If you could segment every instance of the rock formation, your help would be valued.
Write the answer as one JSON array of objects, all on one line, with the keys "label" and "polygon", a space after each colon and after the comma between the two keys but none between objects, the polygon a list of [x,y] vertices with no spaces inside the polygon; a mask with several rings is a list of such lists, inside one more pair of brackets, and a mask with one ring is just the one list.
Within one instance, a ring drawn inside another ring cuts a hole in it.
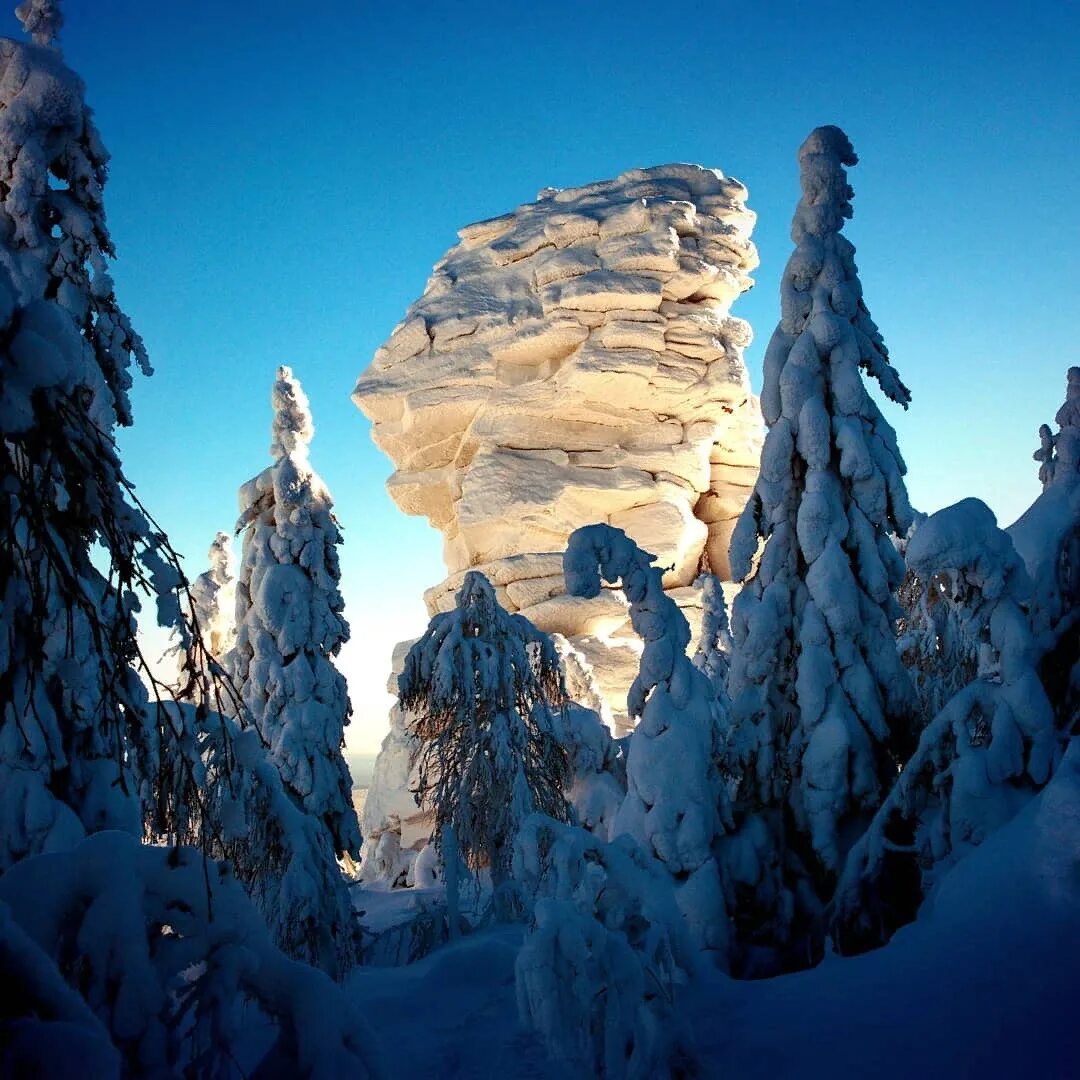
[{"label": "rock formation", "polygon": [[667,566],[663,583],[695,623],[700,623],[700,592],[692,586],[702,568],[728,578],[727,541],[757,475],[761,421],[742,356],[751,329],[728,313],[757,262],[744,186],[717,171],[690,165],[670,165],[627,172],[615,179],[566,190],[548,189],[513,213],[469,226],[436,268],[426,288],[359,380],[353,399],[373,423],[373,439],[396,465],[387,487],[405,512],[424,515],[442,532],[449,577],[425,595],[430,612],[448,610],[467,570],[480,569],[496,587],[499,602],[549,632],[564,633],[590,659],[615,713],[625,715],[625,691],[637,668],[637,650],[621,594],[612,590],[591,601],[566,595],[561,561],[567,538],[580,525],[604,521],[620,528]]}]

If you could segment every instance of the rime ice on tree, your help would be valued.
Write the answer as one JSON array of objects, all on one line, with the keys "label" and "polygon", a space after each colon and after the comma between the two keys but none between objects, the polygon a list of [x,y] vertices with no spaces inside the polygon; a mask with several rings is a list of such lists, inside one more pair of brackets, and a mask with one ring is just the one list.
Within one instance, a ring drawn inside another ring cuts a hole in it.
[{"label": "rime ice on tree", "polygon": [[630,622],[644,642],[639,672],[628,693],[627,712],[639,722],[632,735],[627,756],[627,795],[614,822],[613,834],[627,833],[681,882],[675,895],[697,945],[725,953],[728,945],[727,918],[718,868],[713,856],[713,844],[723,827],[726,808],[723,787],[714,760],[720,746],[716,696],[706,678],[685,655],[691,636],[686,619],[662,588],[662,570],[620,530],[598,523],[573,532],[564,557],[566,585],[571,596],[596,597],[604,580],[620,584],[630,605]]},{"label": "rime ice on tree", "polygon": [[[166,543],[132,502],[111,434],[131,420],[126,394],[131,359],[149,372],[141,342],[117,303],[106,265],[113,252],[102,205],[107,156],[83,99],[83,83],[49,44],[61,22],[57,5],[39,0],[21,6],[18,13],[37,44],[0,39],[0,318],[4,340],[0,389],[2,472],[0,583],[5,629],[0,650],[0,681],[12,689],[0,706],[0,781],[5,809],[0,823],[0,870],[23,856],[68,846],[84,832],[113,827],[140,834],[157,762],[157,734],[146,710],[147,694],[137,675],[131,588],[144,583],[157,593],[160,620],[179,624],[178,576],[165,553]],[[107,552],[109,573],[103,576],[90,560],[90,550],[99,539]]]},{"label": "rime ice on tree", "polygon": [[59,0],[25,0],[16,9],[16,14],[26,32],[30,34],[35,45],[42,46],[54,45],[64,22]]},{"label": "rime ice on tree", "polygon": [[514,875],[532,905],[532,918],[514,968],[520,1018],[542,1036],[551,1056],[571,1067],[572,1074],[625,1080],[682,1075],[677,1066],[687,1033],[674,1003],[676,988],[698,964],[684,920],[673,897],[674,883],[661,864],[625,835],[608,844],[582,829],[562,824],[538,814],[525,820],[515,846]]},{"label": "rime ice on tree", "polygon": [[[520,615],[508,613],[499,606],[491,584],[478,572],[467,573],[453,611],[434,616],[422,638],[409,651],[399,683],[400,705],[412,719],[410,731],[420,741],[417,801],[435,813],[433,839],[445,862],[457,859],[457,850],[471,867],[488,866],[498,911],[504,911],[514,840],[521,822],[535,811],[566,821],[571,815],[563,793],[570,777],[566,752],[554,733],[552,711],[562,707],[564,692],[558,657],[551,640]],[[445,849],[450,834],[456,851]]]},{"label": "rime ice on tree", "polygon": [[1034,583],[1029,612],[1039,651],[1043,678],[1060,722],[1072,726],[1080,709],[1080,366],[1068,369],[1065,401],[1055,416],[1059,431],[1054,435],[1047,424],[1040,428],[1042,448],[1034,455],[1041,463],[1039,475],[1044,487],[1042,493],[1008,532]]},{"label": "rime ice on tree", "polygon": [[[71,851],[25,860],[0,877],[0,962],[15,1010],[5,1008],[5,1067],[17,1061],[16,1074],[33,1076],[236,1075],[231,1067],[239,1057],[254,1074],[365,1078],[378,1074],[369,1050],[370,1036],[357,1003],[323,973],[279,953],[233,873],[191,848],[141,845],[122,833],[106,832],[89,837]],[[60,972],[70,972],[78,991],[65,984]],[[114,1068],[94,1068],[98,1060],[112,1058]]]},{"label": "rime ice on tree", "polygon": [[232,648],[235,640],[235,570],[230,535],[218,531],[208,553],[210,568],[192,582],[191,592],[195,607],[194,614],[205,637],[212,656],[222,660]]},{"label": "rime ice on tree", "polygon": [[741,928],[746,941],[783,942],[791,937],[793,918],[813,940],[816,905],[839,870],[850,831],[875,811],[896,772],[890,748],[913,704],[912,687],[896,655],[893,624],[900,613],[894,597],[904,571],[889,534],[905,534],[912,519],[895,435],[864,387],[860,368],[875,378],[888,398],[906,407],[911,397],[889,362],[884,342],[862,299],[852,246],[839,231],[853,210],[844,167],[857,163],[850,142],[837,127],[821,127],[812,132],[799,151],[802,194],[791,228],[796,248],[785,269],[781,289],[781,319],[766,351],[761,405],[768,428],[758,481],[732,538],[732,574],[745,582],[732,610],[735,648],[731,673],[734,725],[731,749],[744,777],[738,800],[741,836],[730,852],[742,890],[754,897]]},{"label": "rime ice on tree", "polygon": [[695,583],[702,589],[703,613],[702,627],[698,648],[693,659],[694,664],[705,674],[718,697],[726,700],[726,686],[729,669],[729,658],[732,648],[732,642],[725,600],[720,579],[714,574],[702,574]]},{"label": "rime ice on tree", "polygon": [[1071,367],[1067,374],[1066,400],[1054,417],[1060,429],[1055,436],[1048,425],[1042,425],[1039,430],[1040,448],[1032,457],[1041,463],[1039,478],[1044,490],[1053,484],[1070,485],[1080,482],[1080,367]]},{"label": "rime ice on tree", "polygon": [[923,731],[917,747],[867,831],[851,850],[833,907],[838,939],[850,949],[880,943],[897,925],[915,917],[915,906],[904,906],[911,898],[895,885],[904,872],[921,878],[925,894],[947,867],[1015,815],[1028,798],[1048,780],[1059,751],[1052,710],[1035,666],[1037,655],[1024,606],[1030,597],[1031,582],[1007,534],[998,529],[992,512],[977,499],[966,499],[931,516],[909,542],[908,563],[921,578],[941,582],[941,603],[951,606],[970,640],[985,640],[978,676],[952,698]]},{"label": "rime ice on tree", "polygon": [[[148,371],[142,348],[116,301],[105,265],[111,252],[101,195],[107,157],[82,102],[82,84],[48,45],[60,23],[58,5],[38,0],[19,9],[39,45],[0,40],[0,533],[0,581],[5,629],[0,637],[0,722],[0,966],[18,991],[4,1025],[20,1032],[22,1069],[44,1075],[24,1051],[91,1049],[94,1059],[78,1056],[83,1071],[122,1059],[127,1072],[200,1071],[202,1062],[177,1061],[179,1040],[189,1055],[229,1045],[241,1024],[240,999],[255,1000],[273,1028],[263,1042],[276,1069],[363,1071],[354,1016],[336,1031],[314,1032],[311,1011],[348,1008],[323,977],[274,951],[235,881],[253,891],[264,868],[277,870],[278,902],[292,900],[286,888],[325,892],[325,881],[312,871],[310,826],[286,795],[256,733],[206,711],[209,681],[228,691],[209,666],[177,555],[133,494],[112,438],[116,426],[132,422],[126,394],[131,358]],[[139,592],[155,601],[159,623],[176,631],[196,686],[198,708],[146,696],[169,694],[139,652],[135,621]],[[136,838],[147,834],[164,843],[141,847]],[[229,856],[230,869],[211,861]]]},{"label": "rime ice on tree", "polygon": [[302,873],[280,877],[272,866],[262,867],[254,897],[288,952],[338,972],[352,962],[352,917],[348,894],[333,856],[358,857],[360,841],[348,770],[342,754],[343,730],[351,712],[345,682],[331,661],[349,635],[340,592],[337,546],[341,539],[327,490],[308,462],[307,449],[313,430],[306,397],[288,367],[280,367],[273,389],[272,465],[240,488],[243,553],[236,589],[236,644],[228,662],[246,707],[289,796],[318,834],[306,850],[312,861]]},{"label": "rime ice on tree", "polygon": [[351,782],[342,753],[343,731],[351,713],[345,681],[331,662],[349,636],[340,592],[337,547],[341,540],[329,493],[308,461],[308,445],[314,432],[306,395],[288,367],[279,367],[273,390],[272,465],[240,489],[241,514],[237,528],[244,530],[242,563],[236,589],[237,641],[230,663],[244,700],[285,782],[309,814],[321,820],[331,835],[335,852],[357,858],[361,839],[351,799]]}]

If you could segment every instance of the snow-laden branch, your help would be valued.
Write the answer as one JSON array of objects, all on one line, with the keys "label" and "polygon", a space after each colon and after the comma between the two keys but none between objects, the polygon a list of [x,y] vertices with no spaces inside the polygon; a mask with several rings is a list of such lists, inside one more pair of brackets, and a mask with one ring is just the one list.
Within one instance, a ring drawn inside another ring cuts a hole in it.
[{"label": "snow-laden branch", "polygon": [[510,873],[513,841],[522,820],[535,811],[566,821],[573,815],[564,796],[570,778],[567,751],[555,734],[553,713],[562,708],[565,695],[559,659],[551,640],[520,615],[507,613],[498,603],[493,588],[481,572],[467,572],[452,611],[434,615],[424,636],[409,650],[399,682],[400,704],[410,719],[410,733],[419,740],[417,801],[435,814],[433,842],[445,860],[457,857],[443,848],[450,829],[460,854],[472,868],[488,866],[500,911]]},{"label": "snow-laden branch", "polygon": [[888,853],[901,854],[895,838],[907,837],[906,849],[916,861],[925,894],[945,869],[1016,814],[1027,799],[1047,782],[1061,749],[1052,710],[1035,666],[1036,655],[1025,607],[1032,583],[1007,534],[998,529],[993,513],[977,499],[966,499],[931,516],[915,533],[907,547],[908,566],[923,580],[938,582],[944,593],[939,603],[948,604],[969,639],[985,641],[976,678],[953,696],[922,733],[917,746],[865,833],[850,850],[832,905],[837,938],[851,946],[877,943],[899,924],[915,916],[915,908],[904,908],[904,897],[882,897],[878,885]]}]

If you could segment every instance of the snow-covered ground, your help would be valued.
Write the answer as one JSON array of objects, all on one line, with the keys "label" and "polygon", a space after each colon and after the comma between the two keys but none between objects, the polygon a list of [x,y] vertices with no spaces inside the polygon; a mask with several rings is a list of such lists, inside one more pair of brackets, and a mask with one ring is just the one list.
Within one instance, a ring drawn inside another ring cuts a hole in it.
[{"label": "snow-covered ground", "polygon": [[517,1019],[514,964],[525,930],[519,924],[487,931],[443,947],[418,963],[402,968],[358,967],[350,977],[347,985],[378,1037],[386,1075],[399,1078],[505,1080],[512,1078],[563,1080],[567,1071],[549,1060],[539,1036],[522,1028]]},{"label": "snow-covered ground", "polygon": [[[1076,1077],[1080,1042],[1075,1017],[1080,981],[1080,744],[1076,744],[1051,783],[1020,815],[949,872],[916,923],[899,932],[888,947],[856,958],[831,957],[813,971],[755,982],[735,981],[717,974],[684,991],[678,1005],[691,1024],[702,1076],[747,1079],[793,1077]],[[514,962],[524,934],[521,926],[506,926],[472,935],[404,968],[357,968],[346,985],[378,1036],[388,1074],[401,1078],[564,1078],[567,1072],[549,1061],[538,1038],[520,1026],[515,1005]]]},{"label": "snow-covered ground", "polygon": [[753,983],[718,980],[697,995],[690,1006],[704,1059],[716,1064],[718,1074],[743,1078],[823,1075],[893,1077],[1062,1077],[1079,1075],[1080,1036],[1075,1020],[1080,980],[1080,745],[1076,745],[1047,789],[1019,815],[949,873],[916,922],[898,933],[888,947],[853,959],[832,958],[809,972]]}]

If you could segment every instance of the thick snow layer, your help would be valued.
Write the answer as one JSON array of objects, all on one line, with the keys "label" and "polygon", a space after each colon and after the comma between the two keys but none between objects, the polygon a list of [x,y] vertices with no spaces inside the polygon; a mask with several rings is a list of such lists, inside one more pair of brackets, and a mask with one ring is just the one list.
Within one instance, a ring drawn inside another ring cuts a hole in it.
[{"label": "thick snow layer", "polygon": [[[239,1075],[262,1075],[261,1069],[316,1078],[371,1075],[371,1041],[359,1011],[326,975],[279,953],[232,871],[190,848],[143,846],[126,834],[102,831],[68,852],[27,858],[0,876],[0,954],[4,959],[5,991],[22,986],[22,1001],[6,1003],[2,1015],[46,1020],[52,1018],[80,1024],[71,1047],[96,1051],[91,1059],[49,1072],[49,1044],[25,1076],[109,1075],[93,1068],[106,1062],[99,1046],[87,1045],[86,1036],[107,1030],[132,1075],[176,1076],[178,1067],[191,1075],[233,1075],[222,1063],[233,1062]],[[76,1010],[60,981],[61,971],[89,1008]],[[102,1026],[95,1031],[86,1014],[91,1011]],[[56,1030],[39,1032],[45,1039],[63,1037]]]},{"label": "thick snow layer", "polygon": [[1077,481],[1071,484],[1059,483],[1048,485],[1031,506],[1007,531],[1032,580],[1033,586],[1031,617],[1034,632],[1042,648],[1049,649],[1068,627],[1080,619],[1080,472]]},{"label": "thick snow layer", "polygon": [[[836,936],[848,952],[849,931],[872,943],[881,912],[889,912],[894,925],[915,915],[905,895],[891,896],[885,860],[890,858],[894,874],[905,863],[927,892],[950,863],[962,858],[1013,817],[1046,782],[1062,750],[1052,707],[1035,668],[1038,656],[1025,606],[1030,596],[1030,581],[1008,535],[997,528],[993,513],[979,500],[967,499],[929,516],[906,545],[909,569],[922,580],[939,583],[944,592],[940,599],[969,640],[981,642],[979,669],[927,724],[869,827],[852,846],[832,903]],[[876,940],[888,936],[888,925]],[[874,887],[884,877],[885,889]],[[898,846],[897,837],[910,838]]]},{"label": "thick snow layer", "polygon": [[[82,82],[48,44],[61,22],[55,2],[29,0],[19,13],[38,45],[0,39],[0,361],[0,438],[4,442],[3,507],[0,518],[6,557],[0,583],[5,630],[0,635],[0,682],[8,689],[0,703],[0,869],[27,855],[62,849],[93,829],[120,828],[138,835],[159,758],[159,734],[149,716],[146,691],[132,667],[135,599],[129,590],[142,577],[156,593],[159,621],[184,633],[177,595],[179,576],[165,554],[166,544],[134,504],[111,436],[117,425],[131,423],[127,395],[132,360],[150,372],[143,347],[117,302],[107,267],[112,248],[105,222],[103,194],[107,156],[84,104]],[[90,559],[98,540],[106,557]]]},{"label": "thick snow layer", "polygon": [[474,1080],[478,1078],[527,1077],[537,1080],[566,1080],[566,1067],[549,1059],[540,1036],[524,1029],[518,1018],[515,991],[515,963],[525,931],[521,925],[511,925],[466,937],[407,967],[386,968],[358,967],[344,986],[387,1051],[383,1054],[394,1076],[406,1080]]},{"label": "thick snow layer", "polygon": [[218,531],[209,551],[210,568],[195,579],[190,588],[194,610],[193,614],[212,658],[222,662],[235,643],[235,571],[230,534]]},{"label": "thick snow layer", "polygon": [[1050,785],[1012,821],[948,873],[914,924],[900,931],[886,948],[855,958],[828,957],[820,967],[804,973],[748,983],[717,980],[686,999],[702,1060],[713,1063],[717,1076],[737,1076],[742,1080],[873,1075],[880,1078],[942,1077],[1062,1077],[1073,1074],[1079,1045],[1074,1012],[1080,985],[1080,747],[1075,745]]},{"label": "thick snow layer", "polygon": [[1055,435],[1047,424],[1039,428],[1040,447],[1032,457],[1041,463],[1039,477],[1045,489],[1055,485],[1073,486],[1080,483],[1080,367],[1070,367],[1067,374],[1066,400],[1054,417],[1060,430]]}]

